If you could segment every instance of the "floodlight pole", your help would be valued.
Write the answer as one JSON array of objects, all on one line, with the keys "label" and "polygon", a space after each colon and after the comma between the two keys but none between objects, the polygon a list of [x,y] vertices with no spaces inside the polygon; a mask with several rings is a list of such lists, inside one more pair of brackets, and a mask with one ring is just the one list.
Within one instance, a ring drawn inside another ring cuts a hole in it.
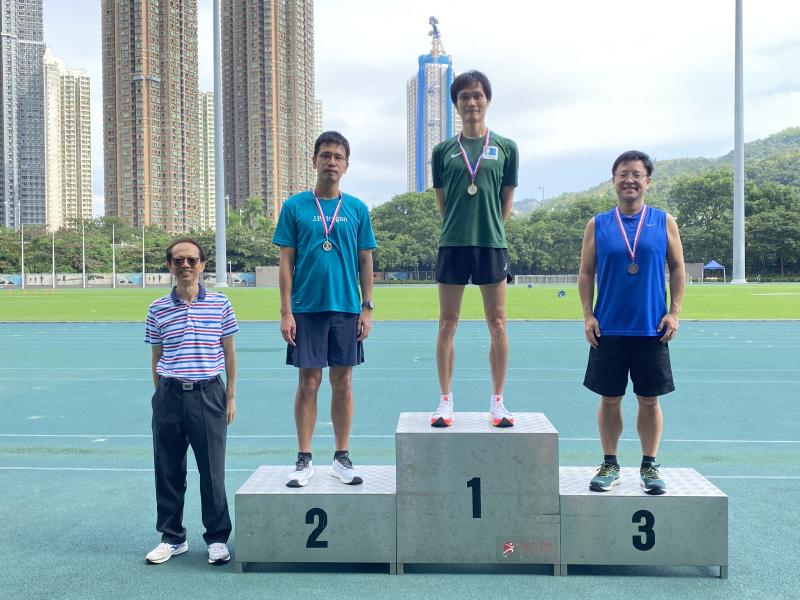
[{"label": "floodlight pole", "polygon": [[226,276],[227,249],[226,244],[225,190],[224,181],[223,146],[222,100],[221,47],[220,33],[221,29],[221,0],[214,0],[213,26],[214,32],[213,38],[214,48],[214,111],[215,143],[215,210],[216,232],[215,243],[216,265],[216,280],[215,287],[228,287]]},{"label": "floodlight pole", "polygon": [[52,252],[52,258],[51,262],[52,270],[52,289],[55,289],[56,285],[56,281],[55,258],[55,230],[53,230],[52,235],[52,244],[51,248]]},{"label": "floodlight pole", "polygon": [[734,153],[734,187],[733,210],[733,267],[731,284],[745,284],[745,234],[744,211],[744,153],[743,130],[743,66],[742,43],[742,0],[736,0],[735,35],[735,130]]}]

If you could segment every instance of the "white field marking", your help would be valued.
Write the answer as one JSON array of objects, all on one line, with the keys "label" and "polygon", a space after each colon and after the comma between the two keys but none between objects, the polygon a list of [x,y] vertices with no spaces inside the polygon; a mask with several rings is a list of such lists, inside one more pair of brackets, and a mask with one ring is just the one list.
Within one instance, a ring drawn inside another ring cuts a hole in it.
[{"label": "white field marking", "polygon": [[33,415],[26,418],[29,420],[37,420],[43,418],[41,415]]},{"label": "white field marking", "polygon": [[[86,467],[40,467],[18,466],[0,466],[0,471],[51,471],[74,472],[121,472],[150,473],[154,472],[152,468],[108,468]],[[800,476],[770,476],[766,475],[752,476],[734,476],[704,475],[708,479],[743,480],[800,480]],[[226,472],[232,472],[251,473],[255,470],[251,468],[244,469],[232,468],[226,468]],[[195,469],[188,469],[189,473],[196,474],[199,472]]]},{"label": "white field marking", "polygon": [[772,293],[753,293],[749,295],[756,296],[789,296],[800,295],[800,292],[776,292]]},{"label": "white field marking", "polygon": [[[96,439],[100,438],[109,439],[118,438],[141,439],[152,439],[152,434],[48,434],[0,433],[0,438],[58,438]],[[667,443],[711,443],[734,444],[800,444],[800,440],[759,440],[737,439],[662,439],[661,441]],[[228,435],[227,439],[295,439],[297,434],[264,434],[262,435]],[[351,435],[350,438],[361,439],[395,439],[395,434],[378,434],[374,435]],[[560,441],[577,442],[598,442],[600,438],[592,437],[559,437]],[[619,442],[639,442],[639,438],[621,438]],[[329,434],[314,435],[318,438],[332,439],[336,436]]]},{"label": "white field marking", "polygon": [[[136,371],[150,373],[150,367],[21,367],[0,367],[0,371],[66,371],[70,372],[85,371]],[[800,373],[800,369],[773,369],[749,368],[736,369],[712,368],[715,373],[727,372],[736,373],[748,372],[759,373]],[[507,371],[514,371],[575,372],[584,373],[586,368],[540,367],[508,367]],[[430,367],[404,366],[395,365],[386,367],[374,366],[360,366],[358,371],[396,371],[400,368],[404,371],[430,371]],[[252,372],[273,371],[286,371],[286,366],[282,367],[237,367],[237,372],[248,371]],[[703,372],[708,372],[709,368],[699,369],[677,367],[673,365],[673,369],[682,373]],[[455,367],[454,371],[475,371],[476,367]],[[433,357],[425,360],[434,360]],[[486,367],[478,367],[482,369]]]},{"label": "white field marking", "polygon": [[102,437],[101,438],[97,438],[92,440],[93,443],[100,443],[108,441],[108,438]]},{"label": "white field marking", "polygon": [[[714,379],[700,379],[696,380],[682,378],[679,383],[719,384],[800,384],[800,380],[754,379],[740,380],[726,379],[722,380]],[[73,378],[48,378],[48,382],[127,382],[146,383],[146,378],[95,378],[75,377]],[[511,377],[506,379],[507,382],[527,381],[541,383],[574,383],[580,380],[575,378],[563,379],[559,378],[521,377]],[[380,377],[366,378],[362,377],[355,382],[359,384],[374,382],[396,382],[409,383],[409,377]],[[289,382],[296,383],[298,378],[237,378],[237,383],[250,382]],[[458,378],[458,382],[489,382],[491,377],[465,378]],[[29,381],[29,378],[21,377],[0,377],[0,381]],[[425,378],[415,377],[413,382],[439,382],[438,378]]]},{"label": "white field marking", "polygon": [[800,476],[757,476],[759,475],[751,476],[733,476],[715,475],[705,476],[710,479],[719,479],[734,480],[741,479],[746,480],[750,479],[755,480],[800,480]]},{"label": "white field marking", "polygon": [[[115,438],[138,439],[142,438],[151,439],[153,434],[24,434],[0,433],[0,438],[67,438],[90,439],[94,441],[98,438],[111,439]],[[266,435],[228,435],[227,439],[296,439],[296,434],[268,434]],[[395,435],[388,435],[351,435],[350,438],[363,439],[394,439]],[[333,439],[335,436],[331,434],[314,434],[315,438]]]}]

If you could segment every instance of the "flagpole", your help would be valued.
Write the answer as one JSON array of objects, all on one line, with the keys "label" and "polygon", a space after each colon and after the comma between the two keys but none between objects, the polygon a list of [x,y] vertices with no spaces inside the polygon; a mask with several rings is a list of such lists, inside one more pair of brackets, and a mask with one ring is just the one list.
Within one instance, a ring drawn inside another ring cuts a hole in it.
[{"label": "flagpole", "polygon": [[86,269],[85,246],[85,226],[82,222],[82,285],[84,289],[87,287],[86,276]]},{"label": "flagpole", "polygon": [[116,288],[116,272],[115,251],[115,224],[112,223],[112,288]]},{"label": "flagpole", "polygon": [[146,274],[145,251],[145,227],[143,223],[142,228],[142,288],[144,289],[146,286]]},{"label": "flagpole", "polygon": [[22,289],[25,290],[25,277],[24,254],[24,223],[20,222],[21,244],[21,275]]}]

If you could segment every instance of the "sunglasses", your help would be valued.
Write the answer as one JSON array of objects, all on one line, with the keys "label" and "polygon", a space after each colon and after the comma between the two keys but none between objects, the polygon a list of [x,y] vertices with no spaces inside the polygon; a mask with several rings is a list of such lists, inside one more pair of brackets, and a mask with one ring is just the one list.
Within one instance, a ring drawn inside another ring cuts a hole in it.
[{"label": "sunglasses", "polygon": [[175,266],[181,266],[184,262],[191,266],[195,266],[199,261],[200,263],[200,258],[196,257],[174,257],[169,260]]}]

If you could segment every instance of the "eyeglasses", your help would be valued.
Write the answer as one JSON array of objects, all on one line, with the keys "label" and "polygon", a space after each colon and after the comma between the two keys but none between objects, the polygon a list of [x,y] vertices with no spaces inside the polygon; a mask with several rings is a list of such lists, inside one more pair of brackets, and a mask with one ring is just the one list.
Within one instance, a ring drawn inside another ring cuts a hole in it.
[{"label": "eyeglasses", "polygon": [[181,266],[184,262],[193,267],[199,262],[200,262],[200,258],[196,257],[174,257],[169,260],[175,266]]},{"label": "eyeglasses", "polygon": [[643,179],[648,176],[646,173],[638,172],[619,172],[614,175],[618,180],[623,181],[631,178],[635,181],[639,181]]},{"label": "eyeglasses", "polygon": [[333,159],[337,162],[343,163],[347,161],[347,157],[339,153],[326,152],[322,152],[316,156],[324,161],[329,161]]}]

